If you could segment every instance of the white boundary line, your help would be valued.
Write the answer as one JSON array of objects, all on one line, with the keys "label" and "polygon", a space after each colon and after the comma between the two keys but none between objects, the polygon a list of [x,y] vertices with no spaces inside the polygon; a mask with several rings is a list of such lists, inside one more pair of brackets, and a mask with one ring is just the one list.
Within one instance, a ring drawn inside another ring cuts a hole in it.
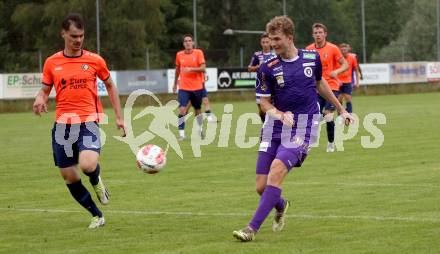
[{"label": "white boundary line", "polygon": [[[386,216],[358,215],[323,215],[301,214],[291,214],[286,217],[300,219],[323,220],[350,220],[359,221],[363,220],[368,221],[394,221],[405,222],[428,223],[440,223],[440,218],[403,217],[397,216],[388,217]],[[252,215],[248,213],[214,213],[192,212],[152,211],[140,211],[118,210],[106,210],[105,213],[115,214],[146,215],[159,215],[182,216],[188,216],[193,217],[197,216],[216,217],[249,217]],[[0,208],[0,212],[28,212],[33,213],[37,212],[44,213],[81,213],[84,211],[78,210],[52,209],[17,208]]]},{"label": "white boundary line", "polygon": [[410,184],[388,183],[371,183],[357,182],[349,183],[339,182],[333,183],[313,182],[286,182],[286,184],[291,185],[321,185],[326,186],[330,185],[343,186],[364,187],[405,187],[409,188],[413,187],[422,188],[440,188],[440,185],[426,184],[422,185],[422,184]]},{"label": "white boundary line", "polygon": [[[309,185],[313,186],[314,185],[331,186],[366,187],[391,187],[414,188],[438,189],[440,189],[440,184],[415,184],[393,183],[383,183],[351,182],[296,182],[285,182],[284,185],[301,185],[305,186]],[[110,179],[105,182],[114,183],[123,183],[125,184],[129,182],[138,182],[141,180],[120,180]],[[228,183],[229,181],[212,180],[211,183]]]},{"label": "white boundary line", "polygon": [[[301,185],[305,186],[309,185],[313,186],[314,185],[331,186],[366,187],[394,187],[415,188],[439,189],[440,189],[440,184],[415,184],[393,183],[381,183],[353,182],[293,182],[295,181],[290,182],[288,181],[283,184],[286,185]],[[227,183],[227,181],[216,181],[214,180],[209,182],[216,183]],[[124,183],[124,181],[122,180],[108,180],[106,181],[119,182]]]}]

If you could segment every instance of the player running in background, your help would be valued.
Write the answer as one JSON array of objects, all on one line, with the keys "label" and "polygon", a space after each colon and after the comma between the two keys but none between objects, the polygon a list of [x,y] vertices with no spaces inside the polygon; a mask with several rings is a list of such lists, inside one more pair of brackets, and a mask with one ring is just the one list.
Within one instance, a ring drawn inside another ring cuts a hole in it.
[{"label": "player running in background", "polygon": [[[360,72],[359,72],[357,59],[355,54],[350,53],[350,45],[345,43],[341,43],[339,47],[343,55],[349,66],[347,70],[338,75],[338,78],[342,84],[340,88],[339,100],[342,105],[344,100],[346,101],[346,110],[350,113],[352,113],[352,84],[355,88],[359,87],[360,76]],[[353,71],[355,74],[355,79],[353,79]]]},{"label": "player running in background", "polygon": [[[248,69],[249,72],[256,72],[261,65],[262,64],[267,60],[277,55],[271,50],[270,44],[270,40],[267,33],[263,33],[260,38],[260,43],[262,50],[260,51],[256,51],[253,55],[250,62]],[[263,123],[264,123],[265,117],[265,113],[261,110],[260,103],[260,97],[256,95],[256,101],[259,112],[260,117]]]},{"label": "player running in background", "polygon": [[[352,48],[350,44],[347,44],[349,48],[349,54],[353,55],[355,57],[357,64],[357,69],[359,72],[359,80],[363,80],[363,77],[362,70],[359,63],[360,62],[358,58],[357,54],[352,52]],[[356,75],[355,71],[353,71],[352,79],[354,80]],[[360,84],[360,81],[359,82]]]},{"label": "player running in background", "polygon": [[281,231],[285,224],[285,215],[290,203],[280,196],[283,180],[293,167],[300,167],[307,155],[310,146],[316,141],[320,116],[316,92],[332,103],[345,119],[352,120],[351,117],[341,105],[328,86],[325,80],[321,78],[322,68],[318,52],[297,49],[294,44],[294,23],[286,16],[279,16],[274,18],[265,26],[271,40],[271,45],[276,52],[277,57],[269,60],[260,66],[256,90],[256,94],[261,97],[261,108],[266,114],[266,119],[261,132],[261,138],[256,169],[257,177],[257,191],[262,193],[258,207],[252,219],[244,229],[233,231],[233,236],[242,241],[252,241],[272,209],[276,209],[275,215],[272,226],[273,231]]},{"label": "player running in background", "polygon": [[54,86],[56,93],[56,118],[52,133],[52,146],[55,165],[59,167],[61,175],[74,199],[90,212],[93,216],[89,228],[98,228],[105,224],[104,216],[92,199],[90,194],[83,184],[77,170],[78,164],[80,169],[88,176],[91,183],[101,204],[106,205],[109,201],[108,192],[100,176],[100,167],[98,163],[101,148],[98,121],[102,110],[97,91],[97,77],[104,81],[112,105],[116,116],[116,124],[118,129],[124,129],[118,93],[104,59],[98,55],[82,49],[84,37],[84,22],[79,14],[69,14],[62,23],[61,34],[65,42],[64,50],[56,53],[46,59],[43,71],[42,87],[36,97],[33,107],[34,114],[40,115],[47,111],[48,96]]},{"label": "player running in background", "polygon": [[[315,23],[312,27],[312,34],[315,42],[305,48],[309,50],[315,50],[319,52],[322,65],[322,73],[323,77],[327,82],[336,97],[340,96],[339,95],[340,83],[336,76],[348,69],[348,64],[337,46],[331,43],[326,40],[327,34],[327,30],[326,26],[320,23]],[[326,124],[328,143],[327,148],[327,152],[335,152],[334,139],[335,126],[334,119],[335,105],[329,101],[326,101],[322,96],[318,96],[321,111],[323,111],[324,117]],[[336,68],[339,63],[340,67]]]},{"label": "player running in background", "polygon": [[184,130],[185,126],[184,117],[187,113],[187,106],[190,101],[194,108],[198,125],[199,125],[199,133],[203,139],[202,125],[203,117],[201,113],[201,107],[204,90],[204,75],[206,68],[205,59],[202,50],[194,48],[193,35],[187,34],[183,36],[183,43],[184,49],[176,53],[176,70],[173,91],[175,93],[178,87],[179,115],[179,140],[185,140],[185,134]]}]

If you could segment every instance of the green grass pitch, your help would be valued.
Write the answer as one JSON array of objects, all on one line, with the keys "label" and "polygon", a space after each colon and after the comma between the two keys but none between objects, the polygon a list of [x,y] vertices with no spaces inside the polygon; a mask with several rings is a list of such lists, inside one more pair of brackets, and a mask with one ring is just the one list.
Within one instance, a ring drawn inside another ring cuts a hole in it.
[{"label": "green grass pitch", "polygon": [[[218,137],[213,144],[202,147],[202,158],[193,157],[189,140],[181,143],[184,160],[171,151],[165,169],[157,175],[144,174],[135,167],[135,158],[128,146],[111,137],[120,133],[115,130],[111,109],[105,109],[110,116],[109,125],[101,125],[108,137],[100,160],[103,180],[111,191],[110,205],[102,208],[107,221],[106,226],[97,230],[87,230],[90,215],[74,201],[53,164],[50,141],[50,131],[54,120],[53,111],[39,119],[30,113],[1,114],[0,139],[0,253],[189,253],[335,253],[339,254],[372,253],[440,253],[440,132],[439,93],[423,94],[354,97],[354,109],[362,121],[367,113],[378,112],[386,115],[386,125],[376,125],[384,133],[384,145],[377,149],[366,149],[361,147],[361,136],[372,136],[361,126],[354,139],[344,142],[345,152],[325,153],[325,127],[321,131],[320,146],[311,150],[303,166],[292,171],[285,180],[283,196],[293,201],[284,231],[276,234],[271,231],[272,214],[262,227],[254,242],[242,243],[232,238],[232,231],[243,227],[250,219],[258,203],[258,197],[254,189],[256,156],[258,147],[240,149],[234,143],[237,117],[243,113],[256,111],[255,102],[234,102],[233,121],[228,148],[218,147]],[[147,128],[150,120],[146,117],[133,122],[136,136]],[[248,124],[247,136],[258,136],[260,125]],[[223,103],[213,104],[213,111],[221,117]],[[82,175],[83,183],[91,190],[87,177]],[[163,146],[163,140],[151,141]]]}]

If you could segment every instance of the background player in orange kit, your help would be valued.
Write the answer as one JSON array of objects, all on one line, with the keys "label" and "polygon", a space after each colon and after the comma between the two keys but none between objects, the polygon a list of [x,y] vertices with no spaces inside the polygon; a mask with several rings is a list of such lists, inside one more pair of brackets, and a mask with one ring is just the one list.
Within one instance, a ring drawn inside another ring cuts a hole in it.
[{"label": "background player in orange kit", "polygon": [[184,49],[176,53],[176,68],[175,79],[173,89],[174,94],[178,89],[179,113],[179,140],[185,140],[185,135],[184,130],[185,126],[184,117],[187,113],[187,107],[189,101],[194,108],[198,124],[199,126],[199,135],[203,138],[202,124],[203,116],[201,113],[201,107],[204,91],[204,84],[205,80],[204,75],[206,68],[205,58],[202,50],[194,48],[194,43],[192,35],[188,34],[183,36],[183,43]]},{"label": "background player in orange kit", "polygon": [[[348,69],[348,65],[341,52],[337,46],[331,43],[326,40],[327,34],[327,30],[326,26],[320,23],[316,23],[312,25],[313,38],[316,41],[305,48],[309,50],[315,50],[319,52],[320,57],[322,64],[322,76],[327,82],[336,97],[339,97],[339,92],[340,82],[337,78],[338,75]],[[327,148],[327,152],[335,152],[334,141],[334,131],[335,127],[334,118],[335,105],[326,100],[318,94],[318,100],[326,122],[328,142]],[[341,66],[338,68],[338,64]]]},{"label": "background player in orange kit", "polygon": [[[354,85],[355,89],[359,87],[360,76],[360,72],[358,66],[358,62],[355,54],[350,53],[351,48],[349,44],[343,43],[339,45],[339,47],[344,57],[348,64],[349,68],[345,71],[338,75],[338,78],[342,84],[340,87],[339,101],[340,101],[341,105],[345,99],[346,103],[346,108],[347,112],[352,113],[352,86]],[[356,77],[353,79],[353,71]]]}]

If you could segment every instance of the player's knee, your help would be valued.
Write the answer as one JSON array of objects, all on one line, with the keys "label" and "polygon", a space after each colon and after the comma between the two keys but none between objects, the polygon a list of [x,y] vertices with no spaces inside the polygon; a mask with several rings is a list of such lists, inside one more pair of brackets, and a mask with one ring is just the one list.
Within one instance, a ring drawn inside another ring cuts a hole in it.
[{"label": "player's knee", "polygon": [[268,178],[268,184],[274,186],[280,186],[283,180],[283,174],[280,172],[274,172],[270,174]]},{"label": "player's knee", "polygon": [[332,112],[328,112],[328,113],[324,115],[324,118],[325,122],[329,122],[333,121],[334,117],[334,113]]},{"label": "player's knee", "polygon": [[80,180],[80,177],[76,171],[77,170],[73,167],[71,168],[67,168],[61,169],[60,173],[64,180],[66,184],[70,184],[76,182]]},{"label": "player's knee", "polygon": [[95,170],[97,166],[97,161],[93,160],[83,160],[85,161],[81,161],[79,167],[80,165],[81,170],[86,172],[90,172]]},{"label": "player's knee", "polygon": [[280,186],[282,182],[288,171],[287,167],[284,164],[281,160],[276,159],[272,164],[270,172],[268,176],[268,184],[271,185],[276,186]]},{"label": "player's knee", "polygon": [[256,192],[260,195],[262,195],[263,191],[264,193],[265,187],[267,185],[263,184],[265,185],[257,185],[256,188]]}]

